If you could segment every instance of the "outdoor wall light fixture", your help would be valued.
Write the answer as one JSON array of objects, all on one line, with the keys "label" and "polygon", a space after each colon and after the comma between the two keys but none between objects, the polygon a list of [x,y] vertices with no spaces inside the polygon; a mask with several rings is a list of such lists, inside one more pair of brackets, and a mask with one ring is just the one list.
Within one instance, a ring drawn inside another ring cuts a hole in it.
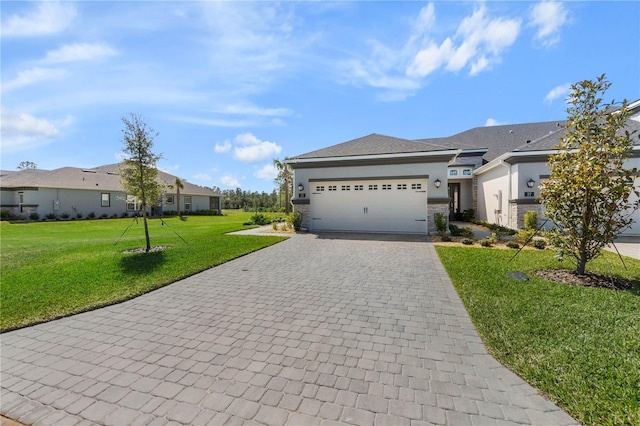
[{"label": "outdoor wall light fixture", "polygon": [[534,181],[531,177],[527,182],[527,187],[529,188],[533,188],[535,184],[535,179]]},{"label": "outdoor wall light fixture", "polygon": [[298,188],[299,192],[302,192],[304,189],[304,187],[302,183],[299,183]]},{"label": "outdoor wall light fixture", "polygon": [[441,182],[439,178],[436,178],[436,180],[434,182],[435,187],[438,188],[441,186]]}]

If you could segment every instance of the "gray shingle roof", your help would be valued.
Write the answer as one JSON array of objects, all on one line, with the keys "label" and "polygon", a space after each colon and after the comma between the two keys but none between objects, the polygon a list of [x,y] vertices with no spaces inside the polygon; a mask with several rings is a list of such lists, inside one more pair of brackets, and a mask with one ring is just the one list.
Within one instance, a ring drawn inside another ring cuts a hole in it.
[{"label": "gray shingle roof", "polygon": [[448,150],[449,148],[431,144],[427,142],[415,141],[376,134],[369,135],[325,148],[296,156],[290,159],[302,159],[323,158],[372,155],[394,154],[401,153],[424,152]]},{"label": "gray shingle roof", "polygon": [[[115,191],[122,192],[123,188],[120,182],[119,169],[120,164],[112,164],[89,169],[84,169],[72,167],[67,167],[51,170],[31,169],[20,171],[0,171],[0,186],[7,188],[24,187],[57,188],[92,190]],[[184,188],[180,192],[185,195],[203,195],[214,196],[219,195],[210,189],[184,181]],[[174,185],[176,177],[159,170],[158,179],[165,186]],[[169,192],[176,192],[170,189]]]}]

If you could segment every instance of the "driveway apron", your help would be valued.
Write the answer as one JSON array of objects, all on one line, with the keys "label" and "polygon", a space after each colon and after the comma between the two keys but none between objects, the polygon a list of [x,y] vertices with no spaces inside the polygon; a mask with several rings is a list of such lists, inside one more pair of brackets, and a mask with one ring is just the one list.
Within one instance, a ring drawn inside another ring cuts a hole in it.
[{"label": "driveway apron", "polygon": [[432,246],[424,237],[338,234],[303,234],[120,304],[1,335],[1,414],[28,424],[44,425],[55,424],[153,425],[172,424],[355,424],[359,425],[486,424],[576,424],[573,419],[488,354]]}]

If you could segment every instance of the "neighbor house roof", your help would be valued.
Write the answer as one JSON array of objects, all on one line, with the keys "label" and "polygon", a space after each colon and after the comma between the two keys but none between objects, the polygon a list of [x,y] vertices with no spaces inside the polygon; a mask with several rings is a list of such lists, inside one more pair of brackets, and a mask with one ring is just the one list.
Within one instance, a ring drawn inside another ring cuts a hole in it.
[{"label": "neighbor house roof", "polygon": [[[4,188],[34,187],[41,188],[57,188],[91,190],[116,191],[122,192],[124,189],[120,181],[119,170],[119,164],[112,164],[89,169],[70,167],[64,167],[52,170],[30,169],[19,171],[0,171],[0,186]],[[211,189],[192,184],[184,181],[184,189],[181,189],[181,194],[190,195],[207,195],[212,196],[219,195]],[[158,180],[163,186],[175,185],[176,176],[160,171],[158,171]],[[173,189],[168,192],[175,192]]]}]

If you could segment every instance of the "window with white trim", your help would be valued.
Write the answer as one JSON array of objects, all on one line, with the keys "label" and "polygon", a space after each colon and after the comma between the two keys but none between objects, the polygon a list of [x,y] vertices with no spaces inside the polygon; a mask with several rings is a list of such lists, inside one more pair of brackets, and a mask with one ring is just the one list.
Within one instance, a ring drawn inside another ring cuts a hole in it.
[{"label": "window with white trim", "polygon": [[110,205],[110,193],[102,193],[101,196],[101,207],[109,207]]},{"label": "window with white trim", "polygon": [[133,195],[127,195],[126,198],[126,207],[127,211],[136,211],[138,210],[137,201],[136,197]]},{"label": "window with white trim", "polygon": [[192,198],[191,196],[185,196],[184,199],[184,210],[191,210]]},{"label": "window with white trim", "polygon": [[172,195],[166,195],[166,204],[174,204],[174,196]]}]

